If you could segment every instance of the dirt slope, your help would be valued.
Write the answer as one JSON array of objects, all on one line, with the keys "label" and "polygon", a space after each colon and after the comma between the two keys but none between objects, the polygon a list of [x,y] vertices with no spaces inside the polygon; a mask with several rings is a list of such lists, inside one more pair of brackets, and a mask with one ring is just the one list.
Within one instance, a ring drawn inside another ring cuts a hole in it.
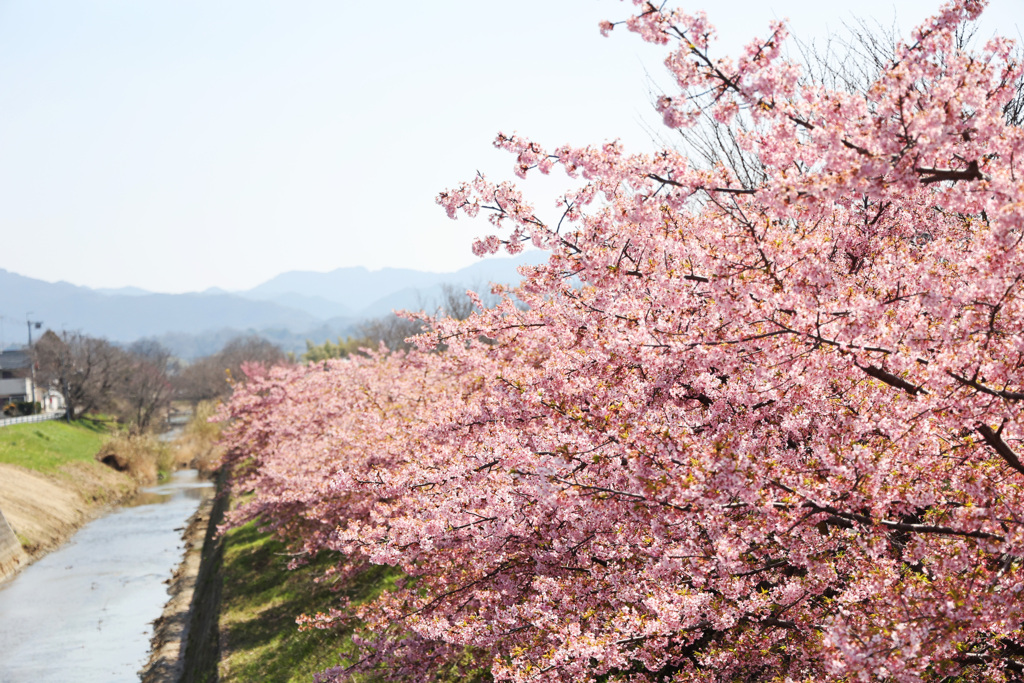
[{"label": "dirt slope", "polygon": [[[0,509],[21,542],[31,561],[57,547],[84,523],[94,518],[108,507],[133,494],[138,488],[132,479],[99,464],[78,462],[68,464],[56,475],[46,475],[13,465],[0,464]],[[0,580],[7,577],[0,575]]]}]

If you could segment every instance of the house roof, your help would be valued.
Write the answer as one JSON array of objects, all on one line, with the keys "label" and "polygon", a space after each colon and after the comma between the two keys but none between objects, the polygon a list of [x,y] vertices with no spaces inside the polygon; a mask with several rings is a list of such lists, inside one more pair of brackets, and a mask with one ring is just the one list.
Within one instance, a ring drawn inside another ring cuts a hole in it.
[{"label": "house roof", "polygon": [[22,350],[6,350],[0,352],[0,370],[13,370],[29,368],[31,364],[31,356],[29,352]]}]

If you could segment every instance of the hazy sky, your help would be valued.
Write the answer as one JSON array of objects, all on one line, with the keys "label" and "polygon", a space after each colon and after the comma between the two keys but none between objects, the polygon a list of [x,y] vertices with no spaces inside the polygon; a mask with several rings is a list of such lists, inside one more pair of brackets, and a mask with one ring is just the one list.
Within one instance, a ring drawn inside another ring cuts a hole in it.
[{"label": "hazy sky", "polygon": [[[283,271],[392,266],[447,272],[472,263],[471,237],[487,230],[484,222],[449,221],[433,200],[438,192],[482,171],[492,177],[511,177],[511,157],[490,147],[495,133],[516,131],[549,146],[598,143],[618,137],[632,149],[651,149],[649,129],[658,123],[650,105],[648,73],[660,78],[662,53],[620,27],[609,39],[599,36],[598,21],[625,19],[633,5],[615,0],[431,0],[380,2],[281,0],[0,0],[0,267],[23,275],[96,287],[136,286],[164,292],[249,288]],[[848,3],[798,0],[698,0],[678,3],[690,10],[704,7],[719,30],[718,54],[734,53],[774,18],[789,18],[796,37],[819,40],[853,16]],[[857,15],[908,29],[939,6],[938,0],[859,0]],[[992,0],[981,34],[999,31],[1017,38],[1024,23],[1024,0]]]}]

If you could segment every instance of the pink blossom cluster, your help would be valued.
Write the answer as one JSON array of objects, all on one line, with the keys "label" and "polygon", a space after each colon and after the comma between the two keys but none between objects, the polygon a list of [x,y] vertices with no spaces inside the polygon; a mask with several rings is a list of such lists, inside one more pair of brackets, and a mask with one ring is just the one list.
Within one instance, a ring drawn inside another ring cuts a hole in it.
[{"label": "pink blossom cluster", "polygon": [[[677,151],[630,155],[618,144],[547,151],[533,141],[501,134],[495,144],[516,156],[516,175],[563,169],[575,183],[564,195],[562,220],[543,221],[512,185],[478,178],[438,197],[451,216],[489,211],[497,233],[481,242],[478,252],[515,251],[528,241],[551,252],[547,264],[522,269],[523,283],[497,306],[463,320],[435,319],[412,352],[372,354],[252,377],[227,405],[229,456],[238,490],[252,492],[234,520],[256,519],[294,541],[296,552],[342,551],[344,572],[367,562],[400,566],[409,580],[357,611],[367,628],[358,665],[325,673],[329,680],[372,668],[395,680],[426,680],[443,666],[487,667],[497,681],[998,681],[1024,676],[1024,474],[1021,409],[1024,398],[1024,132],[1003,118],[1023,74],[1010,42],[998,38],[971,52],[960,44],[956,29],[981,12],[983,1],[953,0],[920,27],[864,92],[844,92],[817,84],[784,56],[781,25],[733,62],[708,57],[708,20],[639,1],[627,28],[672,50],[666,61],[681,90],[660,104],[669,126],[687,126],[707,116],[731,126],[755,172],[741,175],[735,164],[694,165]],[[340,612],[308,618],[322,628],[342,617]]]}]

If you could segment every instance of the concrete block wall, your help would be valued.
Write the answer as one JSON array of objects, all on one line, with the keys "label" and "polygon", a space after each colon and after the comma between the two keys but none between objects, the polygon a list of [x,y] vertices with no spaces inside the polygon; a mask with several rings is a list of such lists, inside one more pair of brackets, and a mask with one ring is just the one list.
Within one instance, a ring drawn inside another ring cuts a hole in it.
[{"label": "concrete block wall", "polygon": [[27,558],[15,533],[0,510],[0,581],[16,571]]}]

